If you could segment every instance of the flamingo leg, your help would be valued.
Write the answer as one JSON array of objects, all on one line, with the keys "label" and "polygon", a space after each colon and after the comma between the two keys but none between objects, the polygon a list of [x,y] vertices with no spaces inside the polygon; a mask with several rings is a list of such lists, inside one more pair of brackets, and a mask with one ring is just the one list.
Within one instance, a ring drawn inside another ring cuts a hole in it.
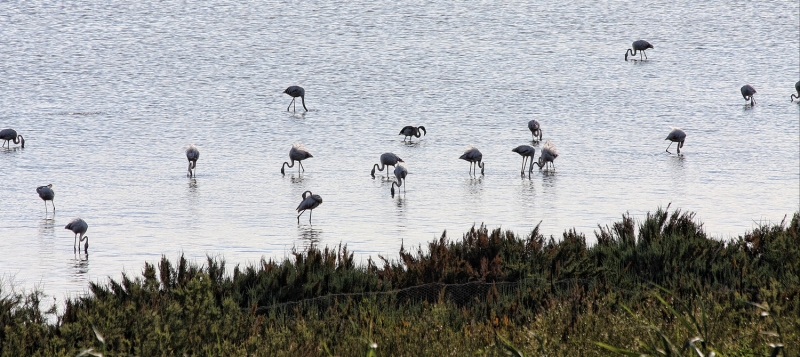
[{"label": "flamingo leg", "polygon": [[299,217],[306,211],[304,210],[303,210],[298,214],[297,219],[298,225],[299,223]]},{"label": "flamingo leg", "polygon": [[309,224],[311,224],[311,217],[313,213],[313,208],[311,211],[310,209],[309,218]]},{"label": "flamingo leg", "polygon": [[529,179],[530,177],[534,163],[533,158],[532,156],[531,159],[528,173]]},{"label": "flamingo leg", "polygon": [[301,167],[303,172],[304,172],[304,168],[301,161],[298,161],[299,165],[300,163],[300,169]]}]

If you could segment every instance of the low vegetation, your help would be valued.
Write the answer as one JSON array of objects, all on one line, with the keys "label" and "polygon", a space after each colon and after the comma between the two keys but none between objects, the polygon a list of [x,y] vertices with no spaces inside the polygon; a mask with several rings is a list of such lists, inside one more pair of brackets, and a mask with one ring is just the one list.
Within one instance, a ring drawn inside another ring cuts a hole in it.
[{"label": "low vegetation", "polygon": [[524,237],[505,231],[474,227],[459,240],[449,240],[446,233],[425,247],[401,248],[398,261],[380,257],[363,265],[356,264],[346,246],[295,251],[283,261],[264,260],[256,266],[227,268],[225,262],[209,258],[202,266],[179,258],[175,263],[164,258],[157,264],[145,264],[141,277],[127,277],[89,286],[90,294],[67,301],[62,314],[44,304],[42,292],[22,294],[0,290],[0,356],[72,356],[86,354],[113,356],[202,356],[245,355],[264,356],[517,355],[659,355],[712,356],[768,355],[795,356],[800,352],[800,214],[795,213],[790,222],[762,226],[728,242],[708,237],[692,213],[658,209],[638,223],[627,214],[615,224],[595,230],[595,244],[589,247],[583,234],[570,229],[559,238],[542,236],[537,228]]}]

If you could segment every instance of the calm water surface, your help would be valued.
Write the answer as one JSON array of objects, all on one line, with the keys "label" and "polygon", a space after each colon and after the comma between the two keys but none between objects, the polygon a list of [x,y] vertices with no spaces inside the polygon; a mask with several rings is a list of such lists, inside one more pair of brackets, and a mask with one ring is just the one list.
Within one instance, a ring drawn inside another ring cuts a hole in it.
[{"label": "calm water surface", "polygon": [[[709,234],[726,240],[765,222],[778,222],[800,208],[799,106],[789,101],[800,72],[798,1],[637,1],[429,2],[375,3],[370,1],[324,2],[225,1],[210,3],[106,1],[100,4],[49,2],[1,2],[0,11],[0,128],[16,128],[26,139],[26,149],[0,150],[0,235],[3,241],[0,268],[3,280],[25,290],[37,286],[58,298],[86,292],[87,283],[125,272],[138,276],[144,263],[182,254],[201,262],[206,255],[225,258],[231,265],[284,257],[294,246],[347,244],[362,259],[379,254],[395,258],[401,245],[423,245],[446,230],[453,239],[480,222],[527,235],[540,221],[543,234],[556,236],[573,227],[592,238],[597,225],[613,224],[626,211],[641,219],[646,212],[666,205],[696,212]],[[559,148],[556,171],[519,178],[520,157],[510,149],[531,142],[526,122],[540,120],[545,138]],[[390,181],[368,175],[382,152],[394,152],[404,159],[409,172],[406,193],[390,198]],[[301,176],[291,169],[281,177],[280,168],[294,142],[302,142],[314,153]],[[75,216],[89,222],[89,256],[72,254],[73,234],[62,227]],[[305,215],[298,226],[294,209],[307,189],[325,198],[309,225]],[[459,154],[471,144],[483,151],[487,175],[471,178]],[[285,110],[291,99],[281,91],[292,84],[306,87],[308,112],[293,114]],[[670,126],[682,127],[688,134],[682,157],[665,153]],[[640,37],[654,44],[647,61],[623,61],[625,50]],[[46,214],[34,188],[53,183],[57,214]],[[184,148],[194,142],[201,150],[196,179],[187,178]],[[404,125],[425,125],[429,134],[408,144],[397,134]],[[746,107],[738,89],[748,82],[758,89],[755,108]]]}]

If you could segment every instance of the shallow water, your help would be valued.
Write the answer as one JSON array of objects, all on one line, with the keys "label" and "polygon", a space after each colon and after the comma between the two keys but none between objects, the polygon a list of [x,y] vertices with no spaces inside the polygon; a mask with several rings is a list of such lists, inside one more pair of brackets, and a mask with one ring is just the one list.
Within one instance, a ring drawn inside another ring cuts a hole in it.
[{"label": "shallow water", "polygon": [[[87,283],[125,272],[138,275],[144,262],[183,254],[200,261],[207,255],[225,258],[230,265],[284,257],[294,246],[347,244],[360,257],[395,257],[401,245],[422,245],[446,231],[455,239],[476,223],[527,234],[541,221],[541,232],[557,237],[572,227],[592,238],[597,225],[612,224],[626,211],[641,219],[646,212],[667,205],[696,212],[709,234],[726,240],[765,222],[777,223],[800,208],[800,106],[788,100],[800,75],[798,1],[683,1],[668,3],[645,0],[634,2],[412,2],[379,4],[367,1],[324,3],[223,1],[211,4],[106,2],[102,4],[0,2],[0,128],[16,128],[26,139],[26,148],[0,151],[2,168],[0,226],[4,250],[0,258],[0,274],[18,288],[40,287],[57,298],[86,291]],[[534,171],[530,178],[519,177],[521,158],[510,149],[531,141],[526,122],[539,119],[545,137],[559,148],[554,173]],[[393,152],[404,159],[409,172],[406,192],[390,198],[391,182],[368,173],[382,152]],[[74,236],[62,228],[75,216],[89,222],[90,255],[76,255],[68,247]],[[300,176],[292,168],[282,177],[279,170],[293,142],[303,142],[313,153]],[[487,174],[472,178],[460,154],[470,144],[482,150]],[[324,198],[309,226],[307,212],[297,224],[295,209],[306,189]],[[309,113],[287,113],[290,98],[281,92],[291,84],[305,86]],[[664,139],[674,125],[688,132],[682,156],[666,154]],[[654,44],[647,61],[623,61],[625,50],[640,37]],[[196,179],[187,178],[184,148],[192,142],[201,150]],[[57,213],[46,214],[34,188],[53,183]],[[397,134],[404,125],[425,125],[429,134],[406,144]],[[747,107],[738,89],[747,82],[758,90],[756,107]]]}]

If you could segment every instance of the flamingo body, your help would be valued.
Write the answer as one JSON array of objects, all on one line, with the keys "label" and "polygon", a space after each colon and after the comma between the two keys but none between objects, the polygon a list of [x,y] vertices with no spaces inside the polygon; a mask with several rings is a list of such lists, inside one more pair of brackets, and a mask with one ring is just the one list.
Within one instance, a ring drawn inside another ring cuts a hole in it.
[{"label": "flamingo body", "polygon": [[305,111],[308,111],[304,103],[304,96],[305,92],[303,87],[298,86],[289,86],[283,93],[290,95],[293,99],[292,100],[287,108],[287,112],[291,106],[295,104],[293,111],[296,111],[296,107],[295,100],[297,97],[301,97],[302,104]]},{"label": "flamingo body", "polygon": [[299,225],[299,218],[305,210],[309,210],[309,223],[311,223],[311,216],[313,212],[313,209],[317,208],[323,201],[320,195],[315,195],[310,191],[305,191],[302,195],[303,199],[296,209],[299,213],[297,217],[298,223]]},{"label": "flamingo body", "polygon": [[646,60],[647,58],[645,50],[652,48],[654,48],[652,44],[644,40],[637,40],[632,43],[632,49],[627,50],[625,56],[626,62],[629,54],[635,56],[639,51],[640,59],[643,53]]},{"label": "flamingo body", "polygon": [[391,191],[391,196],[394,197],[395,192],[394,187],[397,186],[399,191],[400,186],[403,186],[405,193],[405,188],[404,181],[408,173],[406,168],[401,164],[397,164],[394,169],[394,173],[397,180],[396,182],[392,182]]},{"label": "flamingo body", "polygon": [[552,142],[548,141],[542,147],[540,156],[538,162],[533,163],[540,167],[540,171],[544,166],[545,170],[549,163],[554,171],[554,160],[558,157],[558,153],[555,146]]},{"label": "flamingo body", "polygon": [[756,103],[753,97],[753,95],[757,93],[757,92],[754,87],[748,84],[747,84],[741,87],[741,93],[743,97],[746,101],[750,100],[750,105],[752,106]]},{"label": "flamingo body", "polygon": [[[388,166],[396,166],[398,162],[404,162],[402,159],[393,153],[387,152],[380,156],[380,166],[377,164],[374,165],[371,174],[372,178],[376,178],[374,174],[375,170],[382,171]],[[387,168],[387,180],[389,177],[389,173]]]},{"label": "flamingo body", "polygon": [[470,147],[458,158],[470,162],[470,173],[472,174],[474,164],[475,169],[473,170],[477,171],[477,167],[480,166],[482,176],[484,173],[484,169],[485,163],[482,163],[482,153],[478,149],[474,147]]},{"label": "flamingo body", "polygon": [[289,156],[291,163],[287,162],[284,162],[281,169],[281,173],[285,174],[284,168],[287,166],[292,168],[297,160],[299,165],[298,170],[298,174],[302,168],[303,173],[304,172],[304,168],[302,164],[302,161],[309,158],[312,158],[313,156],[305,146],[301,143],[297,143],[293,145],[291,149],[290,148]]},{"label": "flamingo body", "polygon": [[199,159],[200,154],[198,148],[192,144],[186,149],[185,153],[188,161],[189,161],[188,172],[189,177],[195,176],[196,161]]},{"label": "flamingo body", "polygon": [[542,134],[540,126],[540,123],[536,120],[535,119],[528,122],[528,127],[532,134],[534,140],[536,140],[537,135],[540,141],[542,138]]},{"label": "flamingo body", "polygon": [[528,169],[529,175],[532,170],[534,162],[533,160],[535,153],[535,148],[531,146],[527,145],[521,145],[511,150],[515,152],[522,156],[523,159],[521,171],[521,175],[524,175],[524,169],[526,160],[530,157],[529,171]]},{"label": "flamingo body", "polygon": [[[397,135],[404,135],[404,142],[407,138],[410,139],[411,137],[415,137],[419,138],[422,135],[426,135],[426,130],[424,126],[415,127],[413,126],[405,126],[405,127],[401,129],[400,133]],[[421,130],[423,134],[419,134]]]},{"label": "flamingo body", "polygon": [[46,209],[46,213],[47,211],[47,207],[46,202],[50,200],[53,205],[54,211],[55,212],[54,202],[53,201],[55,193],[52,189],[52,184],[48,184],[47,186],[41,186],[37,187],[36,191],[41,199],[44,201]]},{"label": "flamingo body", "polygon": [[[71,230],[75,235],[74,252],[77,246],[78,251],[80,250],[79,246],[80,242],[86,241],[84,248],[87,253],[88,251],[88,236],[85,236],[85,234],[88,229],[88,225],[83,219],[79,218],[75,218],[65,226],[65,229]],[[80,235],[80,239],[78,242],[78,235]]]},{"label": "flamingo body", "polygon": [[680,154],[680,150],[684,145],[686,134],[684,131],[679,128],[673,128],[665,139],[671,141],[666,150],[669,154],[668,150],[673,142],[677,142],[677,153]]},{"label": "flamingo body", "polygon": [[10,143],[12,140],[14,144],[21,144],[21,148],[24,148],[25,142],[24,138],[20,135],[13,129],[2,129],[0,132],[0,140],[3,140],[4,142],[2,146],[6,146],[7,143],[10,149]]}]

